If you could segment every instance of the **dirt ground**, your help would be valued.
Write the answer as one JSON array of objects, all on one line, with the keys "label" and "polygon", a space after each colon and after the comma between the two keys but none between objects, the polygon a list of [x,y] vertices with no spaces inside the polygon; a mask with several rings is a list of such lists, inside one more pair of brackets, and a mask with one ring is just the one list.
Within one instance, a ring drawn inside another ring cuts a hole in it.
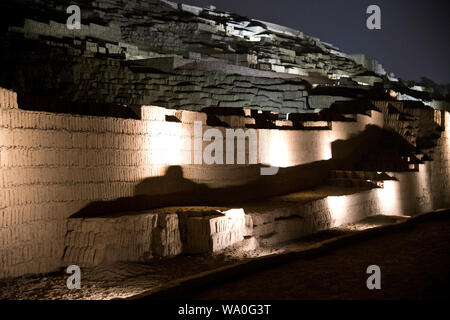
[{"label": "dirt ground", "polygon": [[90,268],[82,268],[81,289],[77,290],[69,290],[66,285],[68,275],[64,269],[50,274],[28,276],[0,281],[0,299],[39,300],[57,300],[61,299],[74,300],[109,299],[129,297],[141,293],[155,290],[171,281],[239,262],[270,254],[278,254],[289,251],[304,250],[325,240],[381,225],[400,221],[407,218],[378,216],[370,218],[360,222],[321,232],[302,239],[267,248],[259,248],[248,250],[241,246],[234,246],[218,254],[206,255],[179,256],[169,259],[156,258],[144,263],[120,263]]},{"label": "dirt ground", "polygon": [[[229,283],[208,289],[191,296],[195,299],[222,299],[226,300],[253,299],[292,299],[299,300],[332,299],[450,299],[450,218],[436,219],[421,222],[400,231],[390,232],[337,249],[327,254],[312,258],[302,259],[248,276]],[[367,290],[366,281],[369,276],[366,272],[368,265],[378,265],[381,270],[381,290]]]}]

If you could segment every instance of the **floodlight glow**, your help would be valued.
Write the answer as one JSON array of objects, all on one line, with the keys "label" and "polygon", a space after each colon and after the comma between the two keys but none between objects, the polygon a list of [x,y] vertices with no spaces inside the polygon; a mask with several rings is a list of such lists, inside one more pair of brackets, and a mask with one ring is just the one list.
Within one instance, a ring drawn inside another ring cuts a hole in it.
[{"label": "floodlight glow", "polygon": [[386,180],[388,181],[384,181],[384,187],[376,190],[378,198],[379,207],[380,207],[381,214],[386,215],[401,215],[402,211],[400,195],[399,189],[401,184],[396,181],[390,180]]},{"label": "floodlight glow", "polygon": [[291,165],[290,156],[290,152],[286,143],[286,137],[283,136],[279,130],[273,130],[270,135],[269,146],[270,153],[269,154],[269,165],[276,167],[287,167]]},{"label": "floodlight glow", "polygon": [[228,217],[234,219],[232,218],[237,218],[241,217],[245,215],[244,209],[242,208],[238,208],[240,209],[230,209],[223,212],[224,215]]},{"label": "floodlight glow", "polygon": [[328,197],[327,198],[327,202],[328,206],[331,216],[331,227],[335,227],[345,223],[348,217],[348,201],[346,196],[330,196]]}]

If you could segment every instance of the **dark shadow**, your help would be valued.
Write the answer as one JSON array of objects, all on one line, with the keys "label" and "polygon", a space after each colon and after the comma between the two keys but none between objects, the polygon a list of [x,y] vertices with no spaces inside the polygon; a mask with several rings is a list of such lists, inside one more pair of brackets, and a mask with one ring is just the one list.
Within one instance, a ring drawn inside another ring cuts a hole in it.
[{"label": "dark shadow", "polygon": [[398,172],[410,170],[409,164],[416,164],[421,162],[416,156],[420,151],[406,140],[399,134],[395,132],[386,130],[374,125],[367,125],[365,131],[356,136],[347,140],[337,140],[332,143],[332,158],[339,161],[340,169],[347,170],[376,171],[387,171]]},{"label": "dark shadow", "polygon": [[208,126],[215,127],[221,127],[230,128],[230,125],[227,123],[221,120],[215,115],[211,114],[207,114],[207,119],[206,123]]},{"label": "dark shadow", "polygon": [[[182,166],[172,166],[168,168],[164,176],[147,178],[137,185],[135,189],[135,196],[121,198],[110,201],[97,201],[89,204],[71,217],[96,217],[128,212],[134,212],[151,209],[170,206],[222,206],[234,204],[239,204],[294,192],[319,186],[327,179],[328,171],[334,167],[332,159],[286,168],[280,168],[278,174],[271,176],[259,176],[261,165],[248,166],[235,169],[255,172],[255,178],[250,182],[242,185],[218,188],[211,188],[204,184],[196,183],[183,177]],[[214,174],[214,168],[211,166],[211,174]]]},{"label": "dark shadow", "polygon": [[176,116],[172,115],[165,115],[165,121],[168,122],[172,122],[181,123],[181,119],[180,121]]},{"label": "dark shadow", "polygon": [[[272,176],[259,176],[261,165],[251,165],[233,168],[236,172],[233,176],[239,176],[241,169],[244,174],[252,173],[251,179],[241,185],[216,188],[210,188],[205,184],[197,183],[183,177],[183,168],[179,166],[170,166],[164,176],[146,178],[135,187],[135,195],[110,201],[99,201],[91,203],[71,217],[94,217],[135,212],[151,209],[172,206],[222,206],[237,205],[314,188],[325,184],[330,170],[392,171],[408,171],[410,166],[404,157],[410,157],[411,161],[418,160],[414,155],[417,149],[398,134],[369,124],[365,131],[357,136],[344,141],[339,140],[332,143],[332,159],[326,160],[285,168],[280,168],[277,174]],[[220,168],[204,165],[203,169],[208,171],[211,178],[220,173]]]}]

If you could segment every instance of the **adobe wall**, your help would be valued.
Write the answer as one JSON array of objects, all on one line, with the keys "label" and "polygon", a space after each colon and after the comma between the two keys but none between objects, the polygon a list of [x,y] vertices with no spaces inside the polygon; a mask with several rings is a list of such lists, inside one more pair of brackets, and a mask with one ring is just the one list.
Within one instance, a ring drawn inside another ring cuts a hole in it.
[{"label": "adobe wall", "polygon": [[423,164],[419,164],[419,172],[399,173],[392,173],[401,183],[392,183],[388,189],[384,189],[383,197],[390,200],[386,202],[387,210],[394,212],[402,212],[408,215],[412,215],[429,211],[438,208],[450,208],[450,112],[441,111],[444,113],[444,125],[445,129],[437,141],[437,145],[434,149],[433,156],[433,161],[427,161]]},{"label": "adobe wall", "polygon": [[[20,94],[23,109],[55,112],[135,118],[126,108],[112,107],[116,105],[156,105],[167,108],[193,110],[198,111],[205,107],[215,106],[226,107],[240,107],[244,105],[250,108],[275,111],[285,114],[308,109],[307,98],[308,93],[304,81],[291,75],[280,76],[276,73],[227,64],[222,61],[216,61],[201,63],[193,60],[170,57],[131,61],[119,58],[113,54],[100,53],[100,44],[83,41],[84,46],[94,45],[94,53],[78,44],[81,40],[73,39],[70,45],[58,46],[59,41],[52,46],[44,46],[36,40],[13,38],[4,59],[0,76],[0,86],[11,88]],[[33,81],[36,74],[45,79],[51,76],[51,84],[46,81]],[[191,68],[185,69],[176,66],[178,59]],[[86,49],[85,55],[79,54]],[[88,107],[95,104],[96,108]]]},{"label": "adobe wall", "polygon": [[[184,165],[192,156],[194,149],[194,121],[201,121],[206,131],[206,114],[187,111],[168,110],[156,107],[142,107],[142,120],[95,117],[18,110],[16,93],[1,88],[0,97],[0,278],[52,271],[62,266],[69,217],[95,201],[106,201],[135,196],[139,185],[146,179],[164,176],[169,166],[182,165],[184,178],[194,183],[203,183],[210,187],[242,185],[259,177],[259,170],[250,170],[246,165]],[[347,139],[363,130],[367,124],[376,124],[382,127],[383,119],[380,113],[373,113],[372,117],[358,115],[358,122],[333,122],[332,130],[298,130],[256,129],[261,142],[267,149],[258,157],[258,163],[287,167],[304,164],[331,158],[331,142],[340,139]],[[428,163],[429,168],[422,173],[428,180],[421,186],[431,195],[423,200],[425,204],[432,200],[432,208],[441,205],[444,192],[448,185],[448,125],[450,121],[446,113],[447,132],[440,142],[443,152],[439,161]],[[173,184],[165,180],[159,181],[156,187],[150,190],[155,196],[183,191],[184,185]],[[177,116],[180,122],[165,122],[167,114]],[[401,184],[413,185],[410,180],[400,179]],[[401,201],[406,203],[410,200],[402,195]],[[226,129],[217,127],[223,134]],[[203,142],[204,148],[210,142]]]},{"label": "adobe wall", "polygon": [[[392,214],[395,212],[401,212],[407,215],[412,215],[425,212],[439,208],[448,208],[450,205],[450,146],[449,134],[450,130],[450,113],[443,110],[434,110],[430,111],[422,108],[412,109],[403,109],[408,105],[400,101],[388,103],[401,111],[405,111],[417,119],[413,122],[405,121],[397,121],[393,118],[388,118],[386,114],[387,106],[388,102],[378,101],[373,101],[374,104],[383,111],[383,115],[385,119],[384,126],[401,134],[413,144],[418,136],[429,136],[431,131],[430,127],[430,123],[439,124],[442,129],[431,154],[432,161],[424,161],[424,163],[419,165],[418,171],[414,172],[401,172],[389,173],[393,176],[398,179],[398,183],[392,182],[388,183],[383,190],[379,190],[381,198],[385,199],[384,204],[384,211],[388,214]],[[411,134],[409,136],[405,134],[408,130]]]},{"label": "adobe wall", "polygon": [[[119,104],[156,105],[164,107],[198,110],[206,106],[239,106],[277,111],[284,114],[308,110],[307,93],[302,79],[312,79],[327,83],[338,75],[355,75],[365,70],[333,46],[305,35],[301,32],[271,23],[250,19],[246,21],[233,15],[198,8],[193,11],[185,6],[172,6],[159,1],[128,1],[125,7],[122,1],[112,0],[99,6],[82,1],[83,16],[80,30],[70,30],[66,27],[67,13],[63,2],[56,5],[47,0],[34,0],[27,4],[17,3],[1,7],[2,18],[9,27],[2,34],[8,44],[1,61],[0,86],[12,88],[21,95],[23,109],[41,110],[72,113],[93,111],[85,104]],[[22,11],[23,24],[9,18]],[[44,7],[54,8],[55,14],[49,16]],[[96,107],[96,114],[110,115],[118,113],[102,113]],[[65,1],[67,6],[77,1]],[[170,63],[172,57],[180,61]],[[142,18],[148,25],[142,25]],[[35,81],[36,77],[44,81]]]}]

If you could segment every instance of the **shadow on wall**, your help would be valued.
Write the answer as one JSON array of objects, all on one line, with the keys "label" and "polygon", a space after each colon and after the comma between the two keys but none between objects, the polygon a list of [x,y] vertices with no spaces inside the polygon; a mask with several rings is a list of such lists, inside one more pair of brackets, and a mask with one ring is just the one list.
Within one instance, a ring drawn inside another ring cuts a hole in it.
[{"label": "shadow on wall", "polygon": [[[347,140],[337,140],[332,143],[332,158],[336,160],[341,160],[339,169],[346,170],[377,171],[385,171],[394,172],[409,171],[409,164],[419,163],[421,162],[416,156],[420,151],[402,136],[395,132],[384,129],[374,125],[367,125],[365,130],[358,135]],[[409,161],[405,160],[409,157]]]},{"label": "shadow on wall", "polygon": [[[125,197],[110,201],[100,201],[92,202],[71,217],[93,217],[104,216],[127,212],[133,212],[169,206],[220,206],[235,205],[312,188],[322,185],[328,177],[329,170],[335,170],[396,171],[407,171],[409,167],[405,159],[406,156],[417,159],[414,155],[416,148],[409,143],[399,134],[369,124],[363,132],[355,137],[345,140],[337,140],[332,143],[332,159],[319,161],[286,168],[280,168],[277,174],[273,176],[257,176],[249,182],[241,185],[215,188],[184,178],[182,166],[169,166],[164,176],[147,178],[135,186],[134,197]],[[238,167],[234,170],[242,170],[260,173],[261,165],[250,165],[243,167]],[[203,166],[204,170],[210,170],[211,177],[217,175],[219,171],[215,172],[215,166]]]},{"label": "shadow on wall", "polygon": [[[96,217],[128,212],[132,212],[170,206],[222,206],[247,202],[315,187],[322,184],[327,179],[329,170],[333,168],[332,160],[324,160],[307,164],[285,168],[280,168],[277,175],[271,176],[258,176],[252,181],[242,185],[217,188],[210,188],[205,184],[197,183],[188,179],[184,178],[182,166],[169,166],[164,176],[147,178],[135,186],[135,196],[120,198],[110,201],[97,201],[89,204],[71,217]],[[244,170],[253,170],[258,173],[262,165],[244,166]],[[214,166],[209,169],[214,175]],[[204,170],[209,170],[207,165]],[[242,167],[235,170],[243,170]]]}]

